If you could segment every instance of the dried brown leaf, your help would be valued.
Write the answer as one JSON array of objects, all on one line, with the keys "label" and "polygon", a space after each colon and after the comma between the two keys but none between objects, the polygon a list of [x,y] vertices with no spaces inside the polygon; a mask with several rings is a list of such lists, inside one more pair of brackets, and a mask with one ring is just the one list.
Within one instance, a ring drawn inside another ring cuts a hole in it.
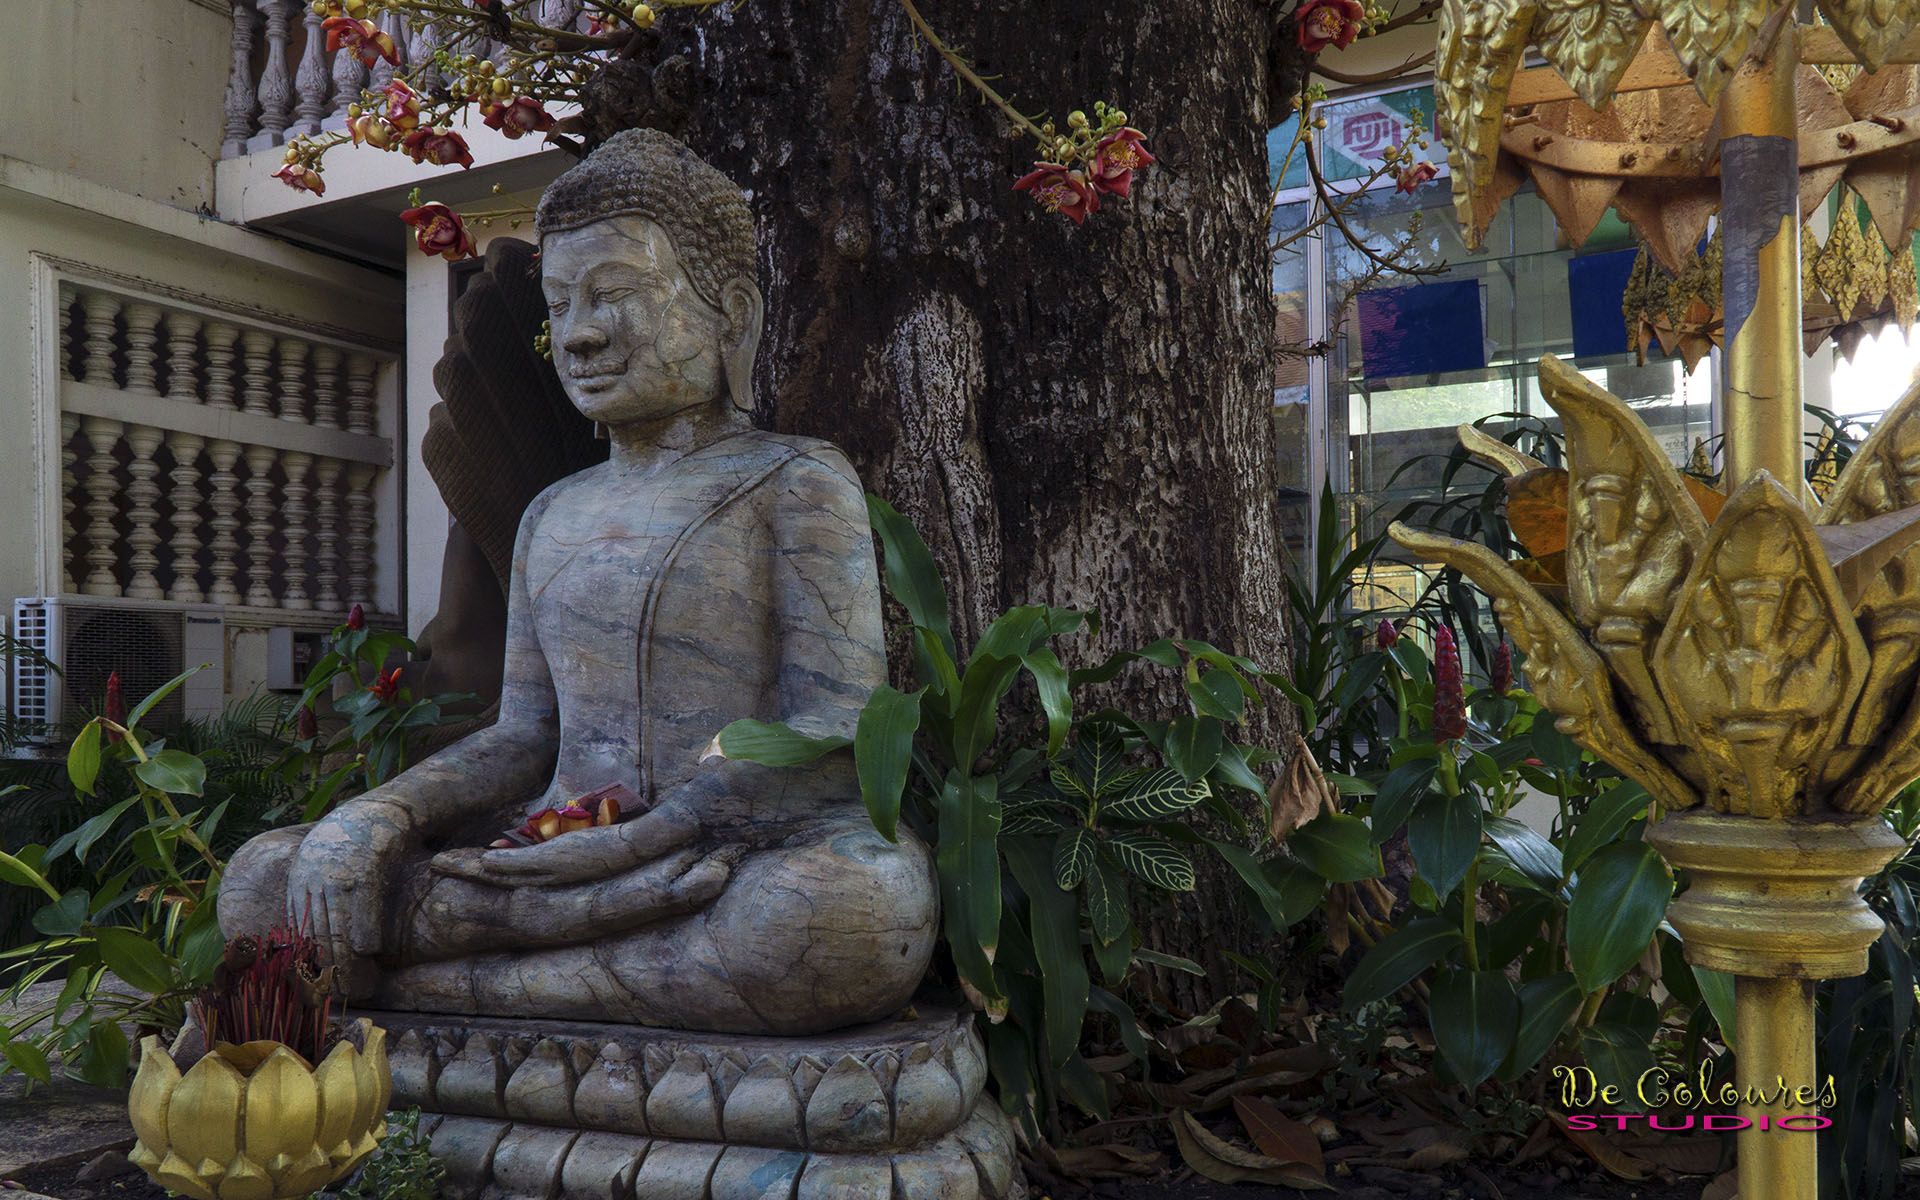
[{"label": "dried brown leaf", "polygon": [[1584,1130],[1571,1127],[1562,1114],[1550,1113],[1550,1117],[1571,1142],[1612,1175],[1632,1181],[1645,1180],[1652,1174],[1653,1165],[1618,1147],[1597,1130]]},{"label": "dried brown leaf", "polygon": [[1054,1152],[1054,1163],[1061,1173],[1080,1178],[1121,1178],[1154,1174],[1162,1168],[1163,1156],[1157,1152],[1117,1143],[1092,1146],[1062,1148]]},{"label": "dried brown leaf", "polygon": [[1256,1147],[1267,1156],[1282,1161],[1299,1163],[1324,1170],[1324,1157],[1318,1140],[1308,1126],[1285,1115],[1270,1101],[1262,1098],[1241,1096],[1233,1100],[1235,1111]]},{"label": "dried brown leaf", "polygon": [[1296,734],[1292,753],[1283,772],[1268,790],[1269,831],[1276,843],[1284,841],[1292,832],[1325,811],[1332,811],[1335,807],[1331,791],[1316,760],[1304,739]]},{"label": "dried brown leaf", "polygon": [[1256,1182],[1307,1190],[1332,1190],[1322,1173],[1301,1163],[1288,1163],[1233,1145],[1209,1131],[1187,1112],[1181,1111],[1172,1115],[1170,1122],[1183,1159],[1197,1174],[1220,1183]]}]

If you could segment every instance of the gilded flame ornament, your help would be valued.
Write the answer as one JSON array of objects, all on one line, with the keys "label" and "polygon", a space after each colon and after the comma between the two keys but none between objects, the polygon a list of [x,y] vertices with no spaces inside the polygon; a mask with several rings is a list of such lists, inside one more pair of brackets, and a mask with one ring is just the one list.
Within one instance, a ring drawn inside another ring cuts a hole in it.
[{"label": "gilded flame ornament", "polygon": [[[1668,810],[1700,806],[1737,816],[1850,818],[1878,812],[1898,787],[1920,775],[1920,665],[1920,560],[1909,549],[1920,533],[1920,386],[1906,395],[1841,471],[1828,504],[1811,513],[1802,484],[1760,473],[1736,490],[1711,524],[1645,425],[1628,406],[1550,355],[1539,364],[1542,394],[1564,422],[1571,478],[1567,518],[1567,613],[1486,547],[1393,525],[1394,540],[1420,556],[1458,568],[1493,598],[1496,612],[1527,660],[1528,676],[1564,733],[1644,786]],[[1523,455],[1486,455],[1510,476],[1531,468]]]}]

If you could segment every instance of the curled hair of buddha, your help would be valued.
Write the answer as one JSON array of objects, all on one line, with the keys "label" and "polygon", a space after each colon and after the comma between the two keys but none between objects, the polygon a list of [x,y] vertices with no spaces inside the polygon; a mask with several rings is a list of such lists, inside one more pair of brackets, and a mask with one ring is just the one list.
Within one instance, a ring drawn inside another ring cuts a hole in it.
[{"label": "curled hair of buddha", "polygon": [[547,187],[536,210],[535,227],[540,236],[572,230],[612,217],[635,215],[654,221],[667,232],[695,291],[717,309],[723,284],[739,276],[752,281],[757,273],[753,221],[744,193],[735,183],[675,138],[654,129],[635,129],[617,133]]}]

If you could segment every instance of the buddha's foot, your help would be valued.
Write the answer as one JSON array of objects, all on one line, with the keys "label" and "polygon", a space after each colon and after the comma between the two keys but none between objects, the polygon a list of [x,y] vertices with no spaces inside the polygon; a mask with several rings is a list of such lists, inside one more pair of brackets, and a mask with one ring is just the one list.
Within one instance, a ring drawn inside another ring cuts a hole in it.
[{"label": "buddha's foot", "polygon": [[747,1037],[596,1023],[369,1013],[388,1032],[395,1108],[420,1105],[434,1154],[448,1165],[445,1200],[729,1200],[739,1197],[1003,1200],[1023,1194],[1010,1125],[995,1103],[981,1100],[987,1066],[969,1015],[937,1009],[921,1015],[805,1038]]}]

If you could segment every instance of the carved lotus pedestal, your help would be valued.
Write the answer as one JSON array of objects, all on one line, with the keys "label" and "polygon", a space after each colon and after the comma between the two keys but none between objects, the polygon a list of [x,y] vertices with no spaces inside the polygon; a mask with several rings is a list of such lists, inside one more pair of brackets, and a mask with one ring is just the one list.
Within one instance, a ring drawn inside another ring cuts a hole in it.
[{"label": "carved lotus pedestal", "polygon": [[987,1064],[969,1015],[944,1010],[809,1038],[747,1037],[596,1023],[380,1013],[374,1019],[393,1033],[390,1052],[395,1108],[420,1105],[433,1152],[447,1165],[446,1200],[724,1200],[764,1197],[881,1200],[1007,1200],[1021,1191],[1011,1128],[996,1104],[981,1100]]}]

